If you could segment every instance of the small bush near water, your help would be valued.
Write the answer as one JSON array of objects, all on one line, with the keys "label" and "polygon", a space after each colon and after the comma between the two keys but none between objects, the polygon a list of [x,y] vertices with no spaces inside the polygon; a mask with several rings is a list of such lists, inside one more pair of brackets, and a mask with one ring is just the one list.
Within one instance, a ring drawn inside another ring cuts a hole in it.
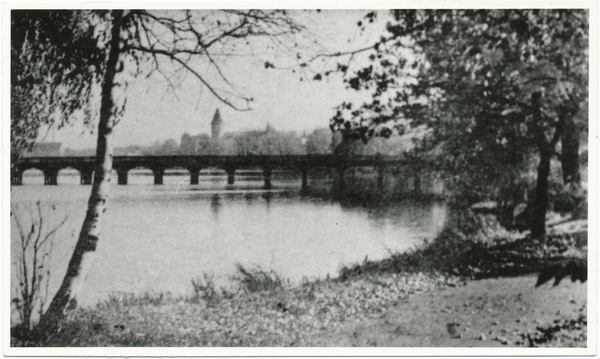
[{"label": "small bush near water", "polygon": [[219,296],[218,292],[214,283],[213,278],[214,276],[203,273],[203,280],[199,278],[195,279],[192,279],[191,283],[192,285],[193,295],[191,298],[191,302],[196,303],[203,299],[207,303],[213,303]]},{"label": "small bush near water", "polygon": [[236,266],[238,274],[232,278],[240,284],[240,288],[250,293],[264,291],[282,289],[286,284],[289,285],[289,281],[283,280],[275,271],[265,271],[258,267],[251,269],[244,268],[239,262]]}]

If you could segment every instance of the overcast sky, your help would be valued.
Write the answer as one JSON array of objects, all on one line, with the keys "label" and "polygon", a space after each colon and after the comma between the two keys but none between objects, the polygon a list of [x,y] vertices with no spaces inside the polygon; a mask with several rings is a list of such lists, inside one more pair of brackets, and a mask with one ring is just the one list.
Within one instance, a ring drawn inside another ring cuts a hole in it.
[{"label": "overcast sky", "polygon": [[[130,82],[127,91],[127,105],[124,117],[116,127],[114,146],[147,145],[157,140],[162,141],[171,138],[178,142],[184,133],[195,135],[202,133],[210,133],[210,123],[216,108],[220,109],[225,132],[265,128],[268,122],[277,130],[302,132],[328,126],[329,120],[335,113],[334,107],[344,101],[366,99],[364,95],[345,89],[340,73],[322,81],[300,81],[300,75],[289,70],[265,69],[264,58],[235,58],[228,61],[224,69],[237,90],[245,96],[254,98],[250,111],[238,112],[221,103],[211,95],[193,78],[187,78],[175,97],[165,84],[155,79],[140,79]],[[318,38],[322,46],[329,52],[345,51],[364,47],[375,42],[381,35],[388,13],[380,9],[378,21],[370,27],[371,31],[361,34],[356,24],[368,12],[360,10],[329,10],[304,16],[312,35]],[[96,137],[80,124],[49,132],[42,141],[47,142],[55,141],[63,143],[63,148],[89,148],[95,146]],[[351,64],[356,67],[365,64],[366,55],[354,57]],[[338,60],[332,59],[325,63],[318,62],[317,66],[334,66]]]}]

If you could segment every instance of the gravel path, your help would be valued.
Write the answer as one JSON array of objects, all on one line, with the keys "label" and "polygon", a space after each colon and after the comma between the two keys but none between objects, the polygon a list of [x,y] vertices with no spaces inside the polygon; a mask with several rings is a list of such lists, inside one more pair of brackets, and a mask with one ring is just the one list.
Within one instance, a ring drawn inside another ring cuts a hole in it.
[{"label": "gravel path", "polygon": [[[528,345],[520,334],[536,332],[536,327],[547,327],[553,325],[554,320],[578,318],[579,310],[587,304],[587,285],[565,279],[559,286],[553,288],[550,283],[535,289],[536,276],[528,275],[520,277],[491,279],[474,281],[452,288],[413,295],[388,308],[379,318],[366,320],[356,323],[349,323],[335,333],[322,335],[318,343],[311,343],[318,346],[363,347],[367,346],[390,347],[476,347],[517,346]],[[568,338],[560,338],[564,341],[557,346],[585,346],[585,343],[574,341]],[[451,323],[458,323],[453,329],[447,326]]]}]

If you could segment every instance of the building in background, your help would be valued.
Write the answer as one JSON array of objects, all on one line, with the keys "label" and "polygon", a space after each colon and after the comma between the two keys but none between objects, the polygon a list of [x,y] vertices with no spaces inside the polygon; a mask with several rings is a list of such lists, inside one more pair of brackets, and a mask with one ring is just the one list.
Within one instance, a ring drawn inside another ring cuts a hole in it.
[{"label": "building in background", "polygon": [[219,109],[217,108],[213,117],[211,124],[211,128],[212,140],[217,142],[220,138],[221,133],[223,125],[223,122],[220,115]]},{"label": "building in background", "polygon": [[31,151],[26,152],[23,156],[36,157],[48,157],[61,156],[63,155],[61,147],[63,143],[57,142],[49,142],[45,143],[35,143]]}]

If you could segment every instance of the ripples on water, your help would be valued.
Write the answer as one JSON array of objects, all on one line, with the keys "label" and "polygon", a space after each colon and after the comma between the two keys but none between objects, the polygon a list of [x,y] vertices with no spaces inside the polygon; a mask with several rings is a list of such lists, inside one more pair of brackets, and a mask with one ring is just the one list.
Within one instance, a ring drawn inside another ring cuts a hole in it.
[{"label": "ripples on water", "polygon": [[[337,275],[339,265],[363,260],[384,258],[390,251],[403,251],[438,233],[447,217],[444,203],[419,203],[403,202],[383,207],[343,206],[337,202],[299,195],[300,179],[280,180],[273,176],[273,191],[264,191],[261,174],[237,176],[235,185],[228,189],[225,175],[201,176],[199,185],[191,186],[186,175],[164,176],[165,186],[154,186],[150,171],[131,171],[128,186],[113,186],[93,269],[86,281],[85,295],[79,303],[88,304],[111,293],[138,293],[150,290],[186,294],[191,288],[190,281],[205,272],[213,275],[218,285],[228,285],[237,263],[247,266],[259,265],[264,269],[273,269],[282,276],[298,283],[303,277],[313,278]],[[24,185],[11,187],[11,204],[22,206],[40,201],[45,205],[55,204],[59,213],[67,213],[70,219],[55,237],[59,242],[54,257],[55,281],[50,285],[56,289],[61,279],[84,217],[91,186],[80,186],[78,172],[61,171],[58,186],[44,186],[42,174],[29,171],[24,174]],[[324,178],[318,182],[308,182],[314,186],[330,186],[331,179]],[[11,229],[13,241],[18,237],[14,224]]]}]

